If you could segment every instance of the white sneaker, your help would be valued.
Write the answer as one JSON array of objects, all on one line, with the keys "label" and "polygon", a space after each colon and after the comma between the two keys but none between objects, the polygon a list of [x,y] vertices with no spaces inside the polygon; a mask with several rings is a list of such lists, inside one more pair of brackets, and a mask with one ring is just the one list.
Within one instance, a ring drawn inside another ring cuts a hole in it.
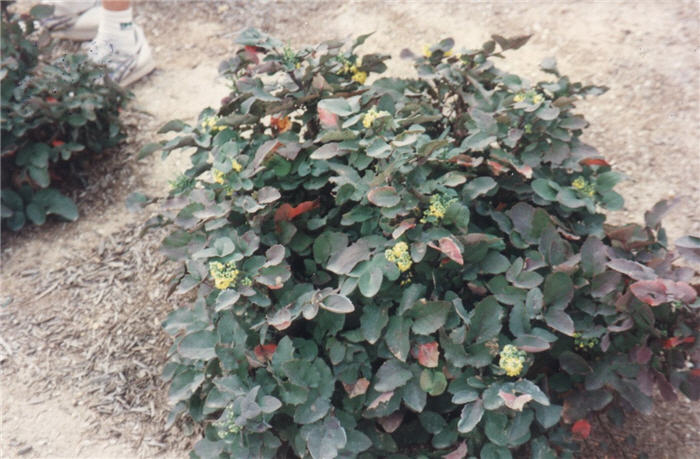
[{"label": "white sneaker", "polygon": [[59,38],[65,38],[78,41],[85,41],[94,38],[97,32],[100,16],[100,0],[60,1],[55,0],[47,3],[54,5],[54,12],[52,16],[41,21],[42,25],[48,29]]},{"label": "white sneaker", "polygon": [[134,53],[126,53],[122,52],[109,42],[92,40],[88,48],[88,56],[94,62],[106,65],[110,78],[120,85],[125,87],[133,83],[147,75],[155,69],[155,65],[150,48],[141,27],[134,25],[134,31],[136,39],[136,49]]}]

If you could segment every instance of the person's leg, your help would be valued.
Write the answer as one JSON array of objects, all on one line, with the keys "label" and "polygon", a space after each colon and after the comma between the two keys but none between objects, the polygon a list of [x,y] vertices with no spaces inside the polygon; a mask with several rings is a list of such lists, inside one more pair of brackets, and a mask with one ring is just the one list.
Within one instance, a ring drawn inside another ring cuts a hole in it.
[{"label": "person's leg", "polygon": [[130,0],[103,0],[100,19],[97,34],[90,47],[90,56],[92,60],[106,64],[113,79],[124,86],[128,85],[148,74],[155,68],[150,49],[141,28],[133,23],[133,13]]},{"label": "person's leg", "polygon": [[98,42],[109,43],[117,51],[124,54],[134,54],[136,50],[136,36],[133,21],[133,13],[130,0],[103,0],[101,15],[99,26],[95,40]]},{"label": "person's leg", "polygon": [[41,21],[43,26],[49,29],[57,38],[61,38],[78,41],[84,41],[93,39],[98,29],[100,7],[99,0],[43,0],[48,4],[54,6],[54,11],[52,16]]}]

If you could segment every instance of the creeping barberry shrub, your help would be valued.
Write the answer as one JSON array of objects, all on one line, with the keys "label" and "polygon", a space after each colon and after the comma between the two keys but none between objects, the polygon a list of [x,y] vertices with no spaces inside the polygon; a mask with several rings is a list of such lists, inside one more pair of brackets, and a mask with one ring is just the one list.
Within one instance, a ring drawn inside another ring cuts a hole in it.
[{"label": "creeping barberry shrub", "polygon": [[[330,41],[295,51],[256,30],[246,30],[237,40],[244,47],[221,67],[232,83],[232,91],[218,110],[205,109],[194,126],[173,120],[161,129],[179,134],[166,142],[147,146],[144,152],[192,147],[192,166],[175,181],[161,213],[150,222],[172,229],[161,245],[165,253],[183,266],[172,287],[192,300],[170,314],[163,324],[174,340],[165,370],[174,418],[184,415],[205,426],[205,435],[194,448],[193,457],[450,457],[570,457],[577,447],[573,437],[590,431],[589,417],[602,410],[650,412],[655,390],[671,400],[680,392],[698,399],[697,289],[689,285],[693,269],[673,267],[678,254],[670,249],[659,219],[672,203],[663,201],[645,216],[645,225],[609,226],[602,211],[620,209],[623,198],[612,189],[622,177],[580,136],[588,123],[574,108],[580,98],[604,92],[605,88],[581,85],[560,74],[551,58],[541,65],[551,78],[534,84],[498,69],[493,62],[528,39],[495,37],[477,49],[457,51],[448,38],[416,55],[407,50],[401,54],[415,62],[417,78],[380,78],[388,56],[356,53],[366,36],[349,43]],[[700,239],[687,237],[677,244],[689,258],[697,258]],[[139,195],[132,202],[152,202]]]}]

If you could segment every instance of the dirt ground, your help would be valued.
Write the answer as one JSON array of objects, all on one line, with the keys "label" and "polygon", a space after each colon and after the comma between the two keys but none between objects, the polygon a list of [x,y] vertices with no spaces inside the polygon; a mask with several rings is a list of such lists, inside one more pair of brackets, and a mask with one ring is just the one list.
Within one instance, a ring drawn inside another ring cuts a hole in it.
[{"label": "dirt ground", "polygon": [[[644,211],[664,197],[685,196],[665,220],[671,241],[684,234],[700,235],[700,147],[697,136],[700,119],[700,14],[698,2],[451,2],[447,1],[295,2],[263,0],[214,2],[137,2],[136,21],[143,25],[159,69],[132,88],[136,98],[125,115],[130,138],[118,152],[89,171],[87,188],[76,193],[82,218],[74,224],[54,222],[16,234],[3,233],[0,308],[0,457],[185,457],[194,439],[192,426],[179,422],[167,429],[167,387],[159,380],[169,343],[159,324],[179,300],[166,295],[172,269],[155,250],[162,234],[139,232],[146,215],[127,213],[123,201],[132,190],[163,196],[168,183],[187,162],[188,154],[178,153],[164,162],[157,158],[136,161],[135,154],[144,143],[154,140],[157,128],[173,117],[191,121],[205,105],[216,107],[227,91],[226,82],[217,79],[217,64],[235,50],[233,40],[242,27],[255,26],[288,42],[293,46],[375,31],[361,51],[382,51],[396,57],[389,64],[392,76],[413,76],[410,66],[397,57],[402,47],[418,48],[451,35],[459,47],[477,47],[495,33],[508,36],[535,33],[528,45],[509,54],[502,67],[535,80],[545,77],[536,70],[543,57],[556,56],[561,72],[579,81],[610,86],[609,93],[578,105],[592,125],[584,137],[630,178],[618,188],[626,200],[626,209],[610,216],[613,221],[641,221]],[[683,401],[676,404],[660,404],[653,416],[633,418],[623,432],[598,422],[581,457],[638,457],[643,452],[652,458],[700,458],[700,406]]]}]

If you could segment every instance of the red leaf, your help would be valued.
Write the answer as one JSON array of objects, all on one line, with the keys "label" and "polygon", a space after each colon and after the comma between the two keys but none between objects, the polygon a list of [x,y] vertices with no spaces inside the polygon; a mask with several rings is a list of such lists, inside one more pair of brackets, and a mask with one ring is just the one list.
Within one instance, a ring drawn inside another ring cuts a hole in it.
[{"label": "red leaf", "polygon": [[580,419],[574,423],[571,430],[573,434],[581,436],[583,439],[587,439],[589,437],[591,430],[591,426],[588,421],[584,419]]},{"label": "red leaf", "polygon": [[373,402],[368,405],[368,409],[373,409],[377,408],[380,404],[388,402],[393,396],[394,395],[394,391],[390,391],[390,392],[381,393]]},{"label": "red leaf", "polygon": [[422,365],[429,368],[434,368],[438,366],[439,355],[438,342],[429,342],[431,343],[420,344],[416,347],[413,348],[412,354],[418,361]]},{"label": "red leaf", "polygon": [[47,103],[56,103],[59,101],[55,98],[50,96],[45,99]]},{"label": "red leaf", "polygon": [[449,161],[458,165],[465,167],[475,167],[479,165],[483,162],[483,158],[480,157],[475,159],[467,155],[459,154],[450,159]]},{"label": "red leaf", "polygon": [[465,441],[462,441],[456,450],[453,451],[448,454],[443,456],[443,459],[464,459],[468,453],[468,449],[467,445]]},{"label": "red leaf", "polygon": [[415,219],[409,219],[403,221],[396,227],[392,233],[392,238],[397,239],[406,231],[415,227]]},{"label": "red leaf", "polygon": [[273,343],[270,344],[258,345],[254,347],[254,353],[257,359],[262,362],[269,361],[271,360],[274,353],[277,347],[277,345]]},{"label": "red leaf", "polygon": [[366,393],[370,383],[367,379],[363,377],[358,379],[355,383],[351,384],[341,383],[349,396],[349,398],[353,398],[357,396],[362,395]]},{"label": "red leaf", "polygon": [[506,406],[511,409],[518,411],[522,411],[524,406],[527,402],[531,401],[533,397],[529,394],[522,394],[518,396],[517,395],[510,393],[502,391],[499,391],[499,395],[504,401]]},{"label": "red leaf", "polygon": [[587,159],[582,159],[579,163],[583,165],[592,166],[610,166],[610,164],[605,160],[601,158],[585,158]]},{"label": "red leaf", "polygon": [[460,265],[464,264],[462,255],[460,250],[456,243],[452,239],[448,237],[444,237],[439,240],[439,246],[438,250]]},{"label": "red leaf", "polygon": [[327,128],[329,127],[333,128],[338,127],[338,116],[335,114],[320,107],[317,108],[320,122],[322,126]]},{"label": "red leaf", "polygon": [[526,178],[529,179],[532,177],[533,171],[532,167],[528,165],[523,165],[521,166],[517,166],[516,165],[515,170]]},{"label": "red leaf", "polygon": [[493,174],[497,176],[501,175],[505,169],[505,167],[501,164],[495,161],[491,160],[487,160],[487,164],[493,173]]},{"label": "red leaf", "polygon": [[274,220],[275,222],[284,221],[289,221],[298,216],[304,213],[319,207],[320,204],[318,200],[313,201],[305,201],[294,207],[287,203],[283,204],[279,207],[275,213]]},{"label": "red leaf", "polygon": [[61,140],[56,140],[58,139],[51,141],[51,146],[55,148],[57,148],[65,144],[65,142]]},{"label": "red leaf", "polygon": [[695,342],[695,337],[689,336],[691,337],[677,337],[675,336],[670,338],[663,341],[663,349],[669,349],[673,348],[681,344],[691,344]]},{"label": "red leaf", "polygon": [[389,433],[393,433],[401,424],[403,420],[404,416],[404,412],[400,411],[396,411],[390,415],[385,417],[378,418],[378,422],[382,427],[385,432]]},{"label": "red leaf", "polygon": [[695,301],[697,294],[691,286],[683,282],[676,282],[666,279],[656,279],[652,280],[641,280],[634,283],[630,286],[631,292],[641,301],[652,306],[657,306],[661,304],[676,300],[686,303],[691,303]]},{"label": "red leaf", "polygon": [[282,117],[275,117],[271,117],[270,124],[277,133],[283,133],[287,131],[291,128],[292,122],[288,116]]},{"label": "red leaf", "polygon": [[254,46],[247,45],[244,47],[245,51],[246,57],[251,61],[256,64],[260,63],[259,62],[259,59],[257,55],[258,51],[258,48]]}]

